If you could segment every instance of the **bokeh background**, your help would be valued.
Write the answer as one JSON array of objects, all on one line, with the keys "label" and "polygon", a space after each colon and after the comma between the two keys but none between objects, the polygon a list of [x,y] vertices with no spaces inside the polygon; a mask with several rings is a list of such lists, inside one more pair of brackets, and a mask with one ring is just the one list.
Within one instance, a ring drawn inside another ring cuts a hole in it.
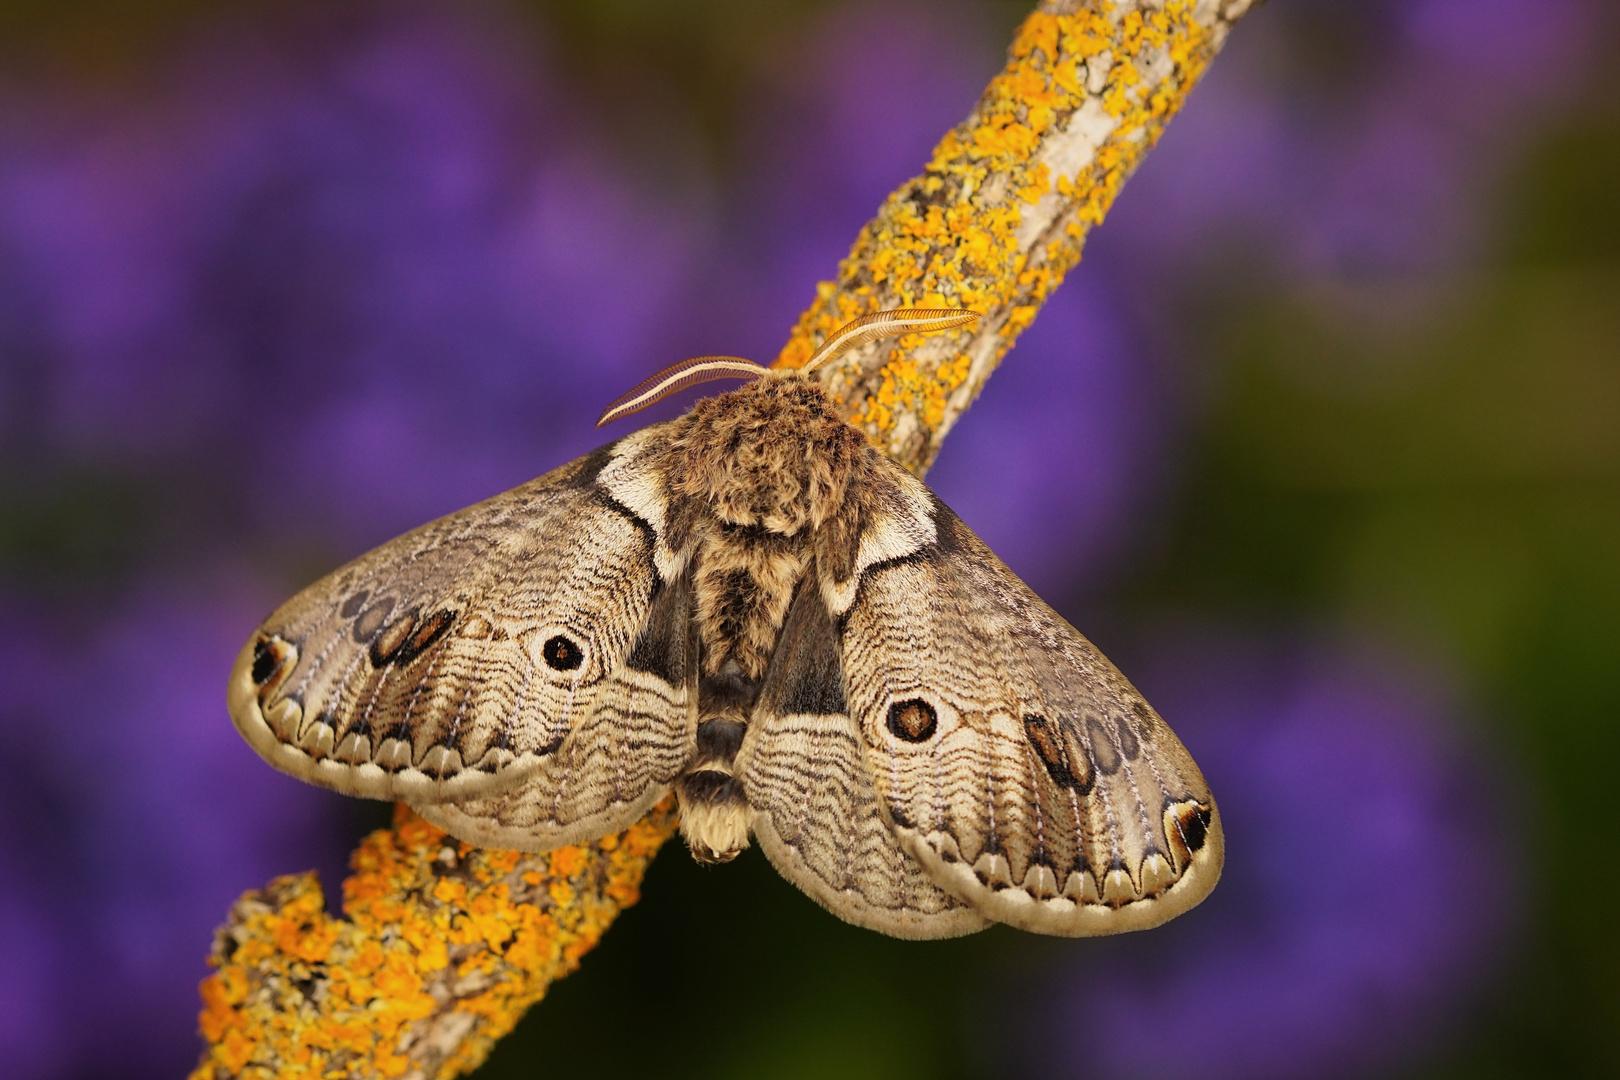
[{"label": "bokeh background", "polygon": [[[778,879],[759,855],[701,870],[674,844],[653,865],[642,901],[499,1049],[480,1077],[1095,1078],[1611,1077],[1620,1074],[1620,931],[1615,802],[1620,782],[1620,21],[1603,0],[1274,0],[1248,17],[1058,292],[946,445],[929,481],[1014,568],[1117,660],[1181,733],[1219,794],[1231,841],[1227,876],[1209,902],[1163,930],[1071,943],[996,929],[958,942],[899,943],[842,925]],[[387,808],[328,795],[272,773],[233,734],[221,700],[231,657],[264,612],[325,570],[398,532],[534,476],[593,446],[599,407],[649,372],[686,355],[725,351],[767,360],[878,202],[972,106],[1026,5],[1005,0],[556,0],[342,4],[13,0],[0,9],[0,835],[0,1072],[13,1078],[178,1077],[196,1057],[196,992],[211,931],[240,891],[315,865],[333,886],[353,843]]]}]

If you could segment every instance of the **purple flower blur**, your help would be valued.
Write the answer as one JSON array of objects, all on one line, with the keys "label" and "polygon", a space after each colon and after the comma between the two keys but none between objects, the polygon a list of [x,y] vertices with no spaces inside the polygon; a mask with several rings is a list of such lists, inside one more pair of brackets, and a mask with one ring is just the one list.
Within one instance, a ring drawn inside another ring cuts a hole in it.
[{"label": "purple flower blur", "polygon": [[[1130,186],[1088,250],[1087,260],[1101,256],[1122,271],[1160,279],[1173,271],[1178,256],[1217,240],[1266,253],[1288,270],[1317,278],[1407,276],[1466,265],[1486,248],[1489,204],[1504,163],[1555,104],[1577,91],[1585,75],[1585,57],[1601,4],[1589,0],[1424,0],[1414,3],[1316,0],[1266,11],[1245,23]],[[1376,46],[1355,59],[1368,70],[1359,93],[1303,93],[1282,40],[1284,21],[1314,18],[1385,27],[1375,32]]]},{"label": "purple flower blur", "polygon": [[1389,1073],[1443,1040],[1514,913],[1512,811],[1482,792],[1501,793],[1454,724],[1454,706],[1434,680],[1365,651],[1319,644],[1270,649],[1233,643],[1229,634],[1199,633],[1136,672],[1139,684],[1181,734],[1215,790],[1230,841],[1224,879],[1203,906],[1153,935],[1082,946],[1046,985],[1031,1038],[1046,1047],[1042,1076],[1308,1080]]},{"label": "purple flower blur", "polygon": [[228,448],[266,528],[309,515],[375,540],[532,476],[595,443],[587,418],[661,354],[659,323],[704,225],[675,192],[661,206],[606,167],[601,149],[567,120],[570,104],[536,72],[541,63],[445,11],[375,17],[364,35],[305,55],[223,30],[167,84],[118,107],[35,101],[34,109],[72,115],[37,136],[17,103],[6,126],[15,133],[0,170],[0,245],[28,299],[17,335],[43,342],[51,357],[35,414],[38,440],[60,453],[142,458]]},{"label": "purple flower blur", "polygon": [[774,70],[748,115],[740,189],[728,195],[727,235],[712,271],[720,285],[710,296],[693,298],[694,304],[739,333],[740,345],[762,360],[773,357],[793,322],[814,296],[813,283],[830,277],[857,234],[893,189],[915,173],[944,133],[968,114],[999,62],[998,48],[985,36],[977,11],[961,3],[878,2],[835,7],[797,51],[797,61]]},{"label": "purple flower blur", "polygon": [[1118,558],[1146,503],[1161,489],[1166,436],[1172,428],[1169,398],[1156,383],[1151,353],[1094,276],[1077,273],[1044,307],[974,407],[950,434],[927,481],[1004,561],[1039,593],[1053,599],[1092,582]]},{"label": "purple flower blur", "polygon": [[266,604],[234,587],[224,600],[184,601],[153,585],[114,611],[89,621],[47,612],[23,598],[6,598],[0,634],[0,746],[16,767],[0,790],[0,817],[5,865],[0,887],[5,963],[0,966],[0,1046],[9,1076],[85,1074],[135,1060],[174,1076],[195,1056],[195,991],[211,932],[236,896],[275,875],[320,866],[329,881],[342,865],[348,830],[341,826],[340,799],[267,771],[224,719],[219,678]]}]

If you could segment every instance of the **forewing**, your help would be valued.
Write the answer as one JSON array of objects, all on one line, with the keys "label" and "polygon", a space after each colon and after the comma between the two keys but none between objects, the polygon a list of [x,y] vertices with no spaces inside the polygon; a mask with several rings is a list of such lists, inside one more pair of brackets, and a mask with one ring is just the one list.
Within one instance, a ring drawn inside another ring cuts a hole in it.
[{"label": "forewing", "polygon": [[[681,556],[662,545],[656,449],[661,431],[650,427],[527,484],[386,543],[309,587],[270,616],[245,647],[231,676],[229,698],[233,721],[257,752],[285,772],[347,794],[431,804],[470,800],[549,779],[573,792],[556,805],[566,827],[582,821],[629,822],[665,792],[692,745],[689,681],[628,664],[661,597],[675,596]],[[635,770],[603,780],[605,746],[652,747]]]},{"label": "forewing", "polygon": [[[1174,734],[1109,661],[1020,581],[925,487],[895,467],[891,481],[912,505],[908,536],[930,522],[931,539],[863,568],[842,622],[842,651],[850,709],[874,767],[878,802],[903,845],[938,883],[987,917],[1036,932],[1077,937],[1152,927],[1195,905],[1213,888],[1222,867],[1223,841],[1218,811],[1202,776]],[[863,536],[862,548],[904,547]],[[825,583],[829,596],[844,591]]]},{"label": "forewing", "polygon": [[776,869],[815,900],[846,921],[895,936],[914,939],[952,937],[982,929],[988,921],[931,881],[919,863],[904,852],[880,813],[869,765],[855,724],[846,713],[837,634],[818,589],[812,581],[801,587],[790,609],[738,755],[736,770],[754,815],[752,826],[761,847]]}]

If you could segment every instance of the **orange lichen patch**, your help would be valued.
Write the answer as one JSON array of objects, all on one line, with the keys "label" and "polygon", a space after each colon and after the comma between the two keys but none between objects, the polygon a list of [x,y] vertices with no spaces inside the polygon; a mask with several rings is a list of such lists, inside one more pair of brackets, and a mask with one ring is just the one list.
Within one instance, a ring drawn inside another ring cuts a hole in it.
[{"label": "orange lichen patch", "polygon": [[[823,282],[776,361],[779,366],[800,367],[825,337],[851,318],[886,307],[961,306],[982,312],[986,318],[939,343],[900,342],[874,360],[856,353],[826,376],[854,422],[880,447],[914,468],[927,467],[941,426],[963,407],[1079,257],[1087,230],[1101,220],[1127,177],[1151,146],[1223,41],[1229,20],[1193,0],[1166,0],[1162,5],[1130,2],[1090,5],[1068,14],[1039,9],[1024,22],[1010,47],[1007,65],[988,87],[971,117],[940,140],[924,173],[895,191],[858,238],[834,281]],[[894,442],[908,416],[911,444]]]},{"label": "orange lichen patch", "polygon": [[240,899],[217,937],[210,962],[216,971],[201,984],[200,1030],[208,1046],[192,1080],[223,1080],[227,1077],[453,1077],[474,1068],[554,980],[572,970],[622,908],[635,901],[646,865],[674,828],[673,806],[665,805],[622,835],[540,856],[473,849],[400,807],[393,828],[368,835],[352,859],[354,874],[344,882],[344,919],[328,915],[314,874],[284,876]]}]

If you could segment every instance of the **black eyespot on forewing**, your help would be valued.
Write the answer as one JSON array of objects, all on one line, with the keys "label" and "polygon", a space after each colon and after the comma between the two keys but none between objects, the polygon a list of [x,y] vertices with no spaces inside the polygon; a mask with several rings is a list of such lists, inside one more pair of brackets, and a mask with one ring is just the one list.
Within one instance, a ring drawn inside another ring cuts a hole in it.
[{"label": "black eyespot on forewing", "polygon": [[369,595],[368,590],[361,590],[348,597],[341,606],[340,613],[345,618],[353,618],[359,614]]},{"label": "black eyespot on forewing", "polygon": [[559,634],[548,639],[543,645],[542,656],[548,666],[557,671],[570,671],[579,668],[584,658],[584,650],[580,645],[565,635]]},{"label": "black eyespot on forewing", "polygon": [[262,685],[267,682],[280,666],[282,659],[272,647],[269,641],[265,640],[258,643],[255,647],[251,673],[251,678],[255,685]]},{"label": "black eyespot on forewing", "polygon": [[933,736],[937,728],[937,713],[931,704],[919,697],[891,704],[887,717],[887,727],[892,734],[905,741],[916,743],[924,742]]}]

